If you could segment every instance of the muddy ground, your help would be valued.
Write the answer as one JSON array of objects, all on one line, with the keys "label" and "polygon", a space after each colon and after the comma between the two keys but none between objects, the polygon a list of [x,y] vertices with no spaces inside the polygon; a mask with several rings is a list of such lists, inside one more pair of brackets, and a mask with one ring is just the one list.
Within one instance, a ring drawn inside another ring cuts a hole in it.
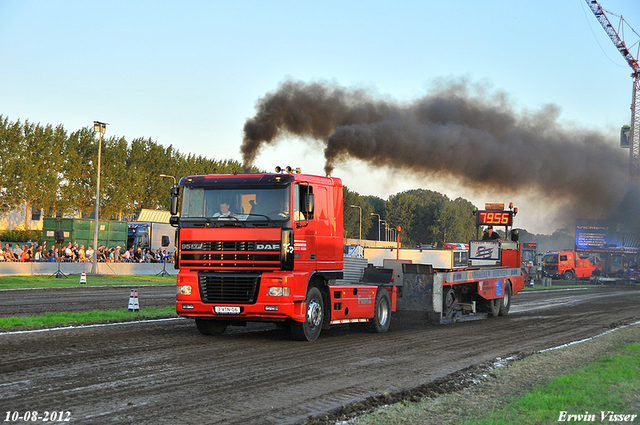
[{"label": "muddy ground", "polygon": [[[523,357],[540,350],[589,337],[618,326],[640,320],[640,287],[614,286],[584,289],[539,291],[517,294],[514,299],[510,316],[448,325],[425,324],[419,316],[395,314],[388,334],[370,334],[352,330],[347,325],[326,330],[313,344],[293,341],[289,330],[266,324],[256,324],[243,328],[230,328],[220,337],[204,337],[197,332],[193,321],[185,319],[63,329],[53,331],[0,334],[0,412],[69,411],[72,423],[130,423],[289,424],[330,422],[378,405],[434,392],[456,390],[463,379],[491,364],[496,358]],[[49,311],[92,309],[92,300],[102,308],[126,308],[129,292],[118,289],[69,288],[65,290],[0,291],[0,313],[14,315],[16,309],[35,314],[30,304]],[[172,305],[175,287],[139,288],[140,307]]]}]

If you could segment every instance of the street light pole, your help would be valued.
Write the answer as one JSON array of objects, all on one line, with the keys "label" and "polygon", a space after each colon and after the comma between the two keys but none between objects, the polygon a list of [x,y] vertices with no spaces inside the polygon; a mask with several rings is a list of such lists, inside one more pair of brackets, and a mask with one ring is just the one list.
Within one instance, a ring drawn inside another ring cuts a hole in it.
[{"label": "street light pole", "polygon": [[165,178],[172,178],[174,183],[174,188],[177,185],[176,180],[177,179],[173,176],[171,175],[161,174],[158,176]]},{"label": "street light pole", "polygon": [[351,205],[352,208],[358,208],[359,210],[359,243],[361,240],[361,236],[362,218],[362,210],[361,206],[355,205]]},{"label": "street light pole", "polygon": [[94,226],[94,236],[93,245],[94,251],[92,261],[93,261],[92,268],[92,274],[97,274],[98,268],[97,269],[98,235],[98,224],[100,196],[100,176],[101,154],[101,147],[103,135],[105,132],[107,123],[96,121],[94,121],[94,132],[99,132],[99,144],[97,164],[97,177],[96,200],[96,204],[94,214],[95,223]]},{"label": "street light pole", "polygon": [[378,217],[378,241],[380,241],[380,215],[376,213],[370,213],[370,215],[374,215]]},{"label": "street light pole", "polygon": [[387,225],[386,220],[380,220],[379,227],[379,231],[380,229],[380,224],[383,223],[385,227],[385,241],[387,241],[387,231],[386,229]]}]

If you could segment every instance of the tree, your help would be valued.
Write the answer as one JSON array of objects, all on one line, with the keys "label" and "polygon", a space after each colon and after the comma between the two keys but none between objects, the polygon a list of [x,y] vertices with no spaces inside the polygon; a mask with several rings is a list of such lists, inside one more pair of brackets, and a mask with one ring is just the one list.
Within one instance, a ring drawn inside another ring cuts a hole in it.
[{"label": "tree", "polygon": [[57,211],[62,213],[78,215],[82,217],[85,213],[89,215],[94,211],[96,201],[95,197],[97,182],[97,162],[99,143],[93,130],[86,127],[69,135],[63,153],[65,160],[62,169],[62,179],[59,186],[58,196],[52,207],[53,212]]},{"label": "tree", "polygon": [[[344,225],[344,237],[349,238],[358,239],[361,232],[363,239],[364,239],[372,224],[370,217],[370,213],[373,212],[373,207],[360,195],[356,192],[352,192],[345,185],[343,188],[343,203]],[[357,207],[352,207],[353,204]]]}]

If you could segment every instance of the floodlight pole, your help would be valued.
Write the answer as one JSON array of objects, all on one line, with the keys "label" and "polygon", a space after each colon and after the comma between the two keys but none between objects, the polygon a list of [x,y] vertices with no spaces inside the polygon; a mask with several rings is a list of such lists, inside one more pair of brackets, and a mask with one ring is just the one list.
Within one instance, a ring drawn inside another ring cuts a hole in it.
[{"label": "floodlight pole", "polygon": [[98,226],[100,195],[100,177],[101,155],[101,147],[103,135],[105,132],[107,123],[96,121],[94,121],[94,132],[99,132],[99,144],[97,164],[97,177],[96,200],[94,215],[95,222],[94,227],[94,234],[93,245],[94,251],[92,261],[92,274],[98,274],[97,259],[98,245]]},{"label": "floodlight pole", "polygon": [[370,215],[374,215],[377,216],[378,220],[378,241],[380,241],[380,215],[376,213],[370,213]]}]

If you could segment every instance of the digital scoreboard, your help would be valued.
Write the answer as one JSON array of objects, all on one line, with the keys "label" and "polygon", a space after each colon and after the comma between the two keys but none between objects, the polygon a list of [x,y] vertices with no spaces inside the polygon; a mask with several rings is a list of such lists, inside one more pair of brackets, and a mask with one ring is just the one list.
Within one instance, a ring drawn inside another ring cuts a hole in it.
[{"label": "digital scoreboard", "polygon": [[478,210],[476,213],[476,225],[479,226],[495,225],[502,226],[512,226],[514,211],[494,211]]}]

